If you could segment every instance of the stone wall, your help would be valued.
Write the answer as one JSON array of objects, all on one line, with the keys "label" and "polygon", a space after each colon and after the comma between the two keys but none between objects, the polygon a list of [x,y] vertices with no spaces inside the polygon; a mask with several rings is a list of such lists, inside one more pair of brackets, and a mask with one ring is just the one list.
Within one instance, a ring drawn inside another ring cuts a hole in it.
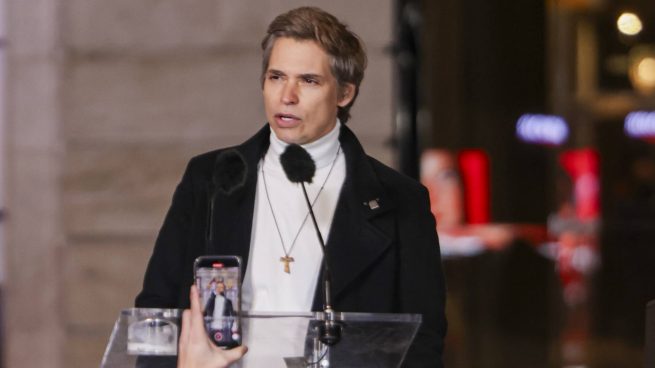
[{"label": "stone wall", "polygon": [[4,286],[4,353],[9,367],[45,367],[62,360],[65,331],[61,313],[62,297],[61,276],[62,252],[66,240],[62,222],[62,204],[61,172],[64,154],[64,143],[61,128],[59,93],[62,62],[58,37],[57,0],[36,0],[29,3],[18,1],[7,2],[7,49],[6,124],[3,136],[6,149],[2,156],[6,167],[5,178],[7,218],[5,222],[7,239],[6,264],[7,277]]},{"label": "stone wall", "polygon": [[221,146],[240,143],[265,123],[259,82],[260,62],[259,43],[267,25],[277,13],[305,4],[321,6],[347,22],[367,44],[370,63],[350,124],[371,154],[390,164],[392,155],[387,143],[392,133],[391,82],[391,59],[387,51],[391,43],[392,1],[334,1],[122,0],[13,0],[8,3],[9,32],[7,161],[8,237],[7,337],[8,366],[88,367],[98,365],[119,309],[133,305],[154,240],[186,162],[191,156]]}]

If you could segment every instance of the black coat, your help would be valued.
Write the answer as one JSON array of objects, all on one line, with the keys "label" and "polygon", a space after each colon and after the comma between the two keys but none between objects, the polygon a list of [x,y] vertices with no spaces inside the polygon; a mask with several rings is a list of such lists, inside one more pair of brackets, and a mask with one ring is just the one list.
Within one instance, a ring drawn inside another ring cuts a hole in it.
[{"label": "black coat", "polygon": [[[445,288],[434,218],[431,213],[426,189],[414,180],[400,174],[367,155],[350,129],[343,125],[339,137],[346,161],[346,176],[336,208],[327,246],[332,277],[333,309],[344,312],[395,313],[418,313],[423,315],[423,323],[407,356],[405,367],[440,367],[446,326],[445,313]],[[185,308],[189,306],[188,291],[193,282],[193,261],[200,255],[239,255],[242,259],[244,276],[248,261],[257,178],[256,165],[268,149],[270,131],[267,125],[254,136],[235,148],[243,155],[249,168],[245,185],[229,195],[219,193],[214,201],[215,211],[213,224],[214,244],[205,245],[208,204],[208,195],[215,159],[221,149],[192,158],[175,192],[171,206],[159,235],[145,275],[143,289],[136,299],[136,307]],[[321,310],[321,287],[319,282],[313,309]],[[380,206],[368,205],[374,199]]]},{"label": "black coat", "polygon": [[[206,316],[213,317],[216,301],[216,294],[212,292],[205,306],[203,315]],[[233,306],[231,300],[226,297],[222,295],[225,299],[224,300],[224,304],[222,316],[226,317],[235,315]]]}]

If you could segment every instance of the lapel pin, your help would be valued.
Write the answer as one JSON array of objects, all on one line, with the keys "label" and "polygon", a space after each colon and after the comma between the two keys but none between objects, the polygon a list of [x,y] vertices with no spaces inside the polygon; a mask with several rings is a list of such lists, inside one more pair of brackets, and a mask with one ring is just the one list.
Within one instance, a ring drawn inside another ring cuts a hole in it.
[{"label": "lapel pin", "polygon": [[379,199],[375,198],[377,199],[373,199],[367,202],[365,202],[365,205],[369,205],[367,206],[372,210],[376,210],[380,208],[379,202]]}]

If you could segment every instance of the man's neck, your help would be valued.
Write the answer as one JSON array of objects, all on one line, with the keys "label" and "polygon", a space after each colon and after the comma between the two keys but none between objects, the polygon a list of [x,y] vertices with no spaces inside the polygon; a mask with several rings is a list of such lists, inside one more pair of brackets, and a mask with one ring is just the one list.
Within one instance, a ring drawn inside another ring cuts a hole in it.
[{"label": "man's neck", "polygon": [[[340,144],[339,139],[341,124],[338,119],[335,126],[326,134],[320,138],[308,144],[301,145],[310,155],[316,164],[317,169],[330,165],[333,161]],[[270,137],[270,143],[269,152],[267,155],[267,161],[273,161],[272,163],[279,166],[279,157],[284,151],[289,144],[278,138],[273,130],[271,130]]]}]

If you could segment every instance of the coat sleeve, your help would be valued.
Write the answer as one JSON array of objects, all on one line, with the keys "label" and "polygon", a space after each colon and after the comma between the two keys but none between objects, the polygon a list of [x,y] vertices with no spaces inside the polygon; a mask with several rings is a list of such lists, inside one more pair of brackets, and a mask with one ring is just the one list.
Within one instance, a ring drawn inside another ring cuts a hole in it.
[{"label": "coat sleeve", "polygon": [[430,211],[429,198],[426,190],[422,185],[416,195],[412,197],[411,205],[405,207],[407,211],[411,211],[399,221],[399,230],[401,235],[400,264],[400,300],[402,313],[418,313],[422,315],[422,323],[413,343],[408,352],[403,367],[424,367],[439,368],[443,367],[442,358],[444,340],[447,328],[445,313],[445,283],[442,270],[439,244],[434,217]]},{"label": "coat sleeve", "polygon": [[204,308],[203,315],[205,317],[209,316],[213,316],[215,305],[216,296],[212,291],[211,295]]},{"label": "coat sleeve", "polygon": [[192,178],[192,160],[189,164],[181,181],[176,188],[171,204],[157,238],[154,249],[148,264],[144,278],[142,291],[136,296],[135,307],[152,308],[179,308],[179,297],[183,287],[182,283],[186,278],[181,276],[187,271],[184,264],[187,259],[189,236],[191,229],[192,216],[194,208],[194,196]]}]

